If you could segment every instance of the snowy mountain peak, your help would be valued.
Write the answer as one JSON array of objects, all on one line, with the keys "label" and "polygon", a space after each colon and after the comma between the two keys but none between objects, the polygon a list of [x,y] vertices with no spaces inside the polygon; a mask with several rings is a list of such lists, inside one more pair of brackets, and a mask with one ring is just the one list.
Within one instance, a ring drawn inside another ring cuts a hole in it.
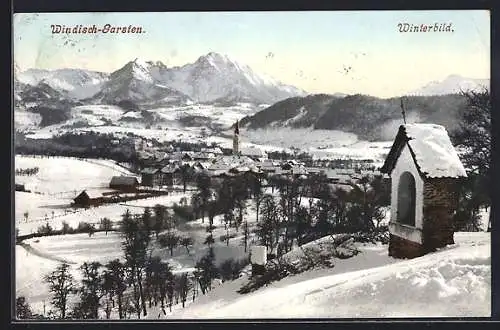
[{"label": "snowy mountain peak", "polygon": [[463,91],[474,90],[480,90],[484,88],[489,89],[490,79],[477,79],[464,77],[456,74],[451,74],[441,81],[432,81],[420,88],[412,91],[407,94],[412,95],[437,95],[454,94],[459,93]]},{"label": "snowy mountain peak", "polygon": [[99,93],[94,96],[93,102],[116,103],[125,101],[135,103],[134,110],[137,105],[151,106],[153,105],[180,104],[184,104],[189,98],[181,92],[170,88],[165,82],[165,76],[168,76],[168,70],[164,64],[159,61],[155,62],[146,60],[136,57],[133,61],[129,61],[125,66],[111,73],[110,77]]},{"label": "snowy mountain peak", "polygon": [[229,70],[235,70],[235,64],[231,61],[227,55],[223,55],[213,52],[207,54],[198,58],[196,62],[192,65],[199,68],[199,70],[205,70],[203,69],[210,70],[214,69],[219,72]]},{"label": "snowy mountain peak", "polygon": [[215,52],[209,52],[209,53],[205,55],[200,57],[198,60],[205,60],[203,59],[213,62],[223,63],[227,63],[231,62],[231,61],[227,55],[220,54]]},{"label": "snowy mountain peak", "polygon": [[111,74],[110,77],[113,79],[125,80],[134,79],[151,83],[154,81],[150,73],[150,69],[151,65],[144,59],[137,58],[129,62],[124,66]]},{"label": "snowy mountain peak", "polygon": [[135,65],[141,67],[147,67],[148,65],[148,61],[145,60],[141,58],[136,58],[131,62]]},{"label": "snowy mountain peak", "polygon": [[272,78],[254,72],[248,65],[242,64],[232,59],[227,55],[214,52],[210,52],[200,57],[193,63],[171,69],[168,75],[164,75],[167,79],[166,85],[178,90],[200,102],[213,102],[232,103],[241,101],[255,103],[262,103],[269,104],[280,100],[299,95],[304,95],[305,93],[292,86],[288,86],[280,83]]},{"label": "snowy mountain peak", "polygon": [[461,76],[456,74],[452,74],[448,76],[445,80],[456,80],[463,79],[465,78]]}]

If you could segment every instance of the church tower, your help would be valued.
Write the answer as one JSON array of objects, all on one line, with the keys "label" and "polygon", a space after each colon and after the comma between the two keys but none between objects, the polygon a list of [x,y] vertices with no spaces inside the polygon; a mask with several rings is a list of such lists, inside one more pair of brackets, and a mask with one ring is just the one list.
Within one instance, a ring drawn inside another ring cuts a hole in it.
[{"label": "church tower", "polygon": [[233,155],[239,155],[239,125],[238,120],[235,124],[234,134],[233,139]]}]

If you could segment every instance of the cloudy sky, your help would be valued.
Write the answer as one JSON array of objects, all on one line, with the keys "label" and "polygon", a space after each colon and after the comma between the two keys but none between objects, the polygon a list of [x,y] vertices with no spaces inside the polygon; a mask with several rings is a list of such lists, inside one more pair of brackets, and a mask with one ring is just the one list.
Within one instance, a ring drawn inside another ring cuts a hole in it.
[{"label": "cloudy sky", "polygon": [[[458,11],[361,11],[251,12],[89,13],[14,14],[14,60],[19,69],[37,68],[41,69],[76,68],[112,72],[135,58],[164,62],[168,66],[184,65],[211,51],[227,55],[237,61],[248,65],[257,72],[268,74],[285,83],[294,85],[312,93],[361,93],[384,97],[401,95],[435,80],[442,80],[453,73],[471,78],[490,78],[490,16],[488,11]],[[113,26],[142,26],[143,34],[52,34],[51,25],[57,24],[72,27],[80,24],[84,26],[95,25],[100,29],[106,24]],[[399,32],[398,23],[417,25],[452,24],[453,32]]]}]

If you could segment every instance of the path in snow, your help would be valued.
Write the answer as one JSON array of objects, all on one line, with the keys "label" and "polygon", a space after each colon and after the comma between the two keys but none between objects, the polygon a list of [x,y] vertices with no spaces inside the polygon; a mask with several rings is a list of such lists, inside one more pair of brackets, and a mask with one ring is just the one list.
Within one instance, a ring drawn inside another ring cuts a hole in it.
[{"label": "path in snow", "polygon": [[22,242],[17,244],[21,246],[29,253],[31,253],[37,256],[50,260],[69,264],[76,264],[75,262],[53,255],[49,253],[43,252],[35,248],[34,248],[29,244]]}]

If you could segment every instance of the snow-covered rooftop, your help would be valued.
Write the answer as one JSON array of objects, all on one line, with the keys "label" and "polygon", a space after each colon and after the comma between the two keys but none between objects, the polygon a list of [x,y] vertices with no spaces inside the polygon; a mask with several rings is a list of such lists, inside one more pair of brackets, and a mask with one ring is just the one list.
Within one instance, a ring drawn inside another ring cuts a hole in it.
[{"label": "snow-covered rooftop", "polygon": [[141,113],[139,112],[133,111],[129,111],[122,115],[122,118],[132,118],[141,119],[142,117]]},{"label": "snow-covered rooftop", "polygon": [[254,161],[250,158],[246,156],[231,155],[229,156],[221,156],[217,158],[214,162],[214,165],[219,165],[221,166],[226,165],[231,167],[240,166],[249,166],[255,164],[255,161]]},{"label": "snow-covered rooftop", "polygon": [[415,159],[422,173],[429,177],[466,177],[466,172],[464,167],[460,160],[456,151],[452,144],[445,128],[441,125],[427,124],[405,124],[406,135],[409,139],[408,143],[415,155]]},{"label": "snow-covered rooftop", "polygon": [[450,177],[455,178],[467,176],[464,166],[462,164],[445,128],[441,125],[429,124],[406,124],[401,126],[399,132],[383,167],[383,172],[390,173],[393,168],[401,150],[402,143],[407,141],[409,147],[414,157],[416,164],[423,175],[430,178]]},{"label": "snow-covered rooftop", "polygon": [[245,148],[241,148],[241,154],[245,156],[261,157],[265,157],[266,155],[264,151],[259,148],[252,147],[249,147]]}]

